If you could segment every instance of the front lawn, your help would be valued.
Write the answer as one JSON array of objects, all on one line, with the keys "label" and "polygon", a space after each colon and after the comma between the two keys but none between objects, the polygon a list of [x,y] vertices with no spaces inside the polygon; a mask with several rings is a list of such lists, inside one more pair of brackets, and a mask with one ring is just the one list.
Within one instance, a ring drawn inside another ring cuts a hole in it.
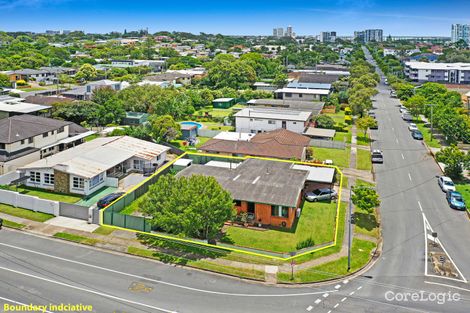
[{"label": "front lawn", "polygon": [[20,186],[17,188],[14,186],[8,186],[8,189],[12,191],[16,191],[22,194],[31,196],[35,196],[39,198],[54,201],[59,201],[67,203],[75,203],[81,200],[81,197],[73,195],[60,193],[55,192],[37,188],[24,186]]},{"label": "front lawn", "polygon": [[334,141],[338,141],[347,143],[351,143],[352,134],[350,131],[346,132],[339,132],[337,130],[333,139]]},{"label": "front lawn", "polygon": [[293,229],[296,232],[277,230],[257,230],[241,227],[231,226],[227,227],[226,236],[227,241],[231,242],[235,245],[264,250],[282,253],[286,253],[298,250],[297,245],[302,242],[311,238],[316,246],[318,245],[334,241],[336,211],[337,203],[318,202],[316,203],[305,202],[303,206],[301,215],[296,228],[294,223]]},{"label": "front lawn", "polygon": [[371,141],[371,140],[368,133],[367,133],[364,135],[361,131],[361,133],[357,135],[356,140],[357,138],[357,145],[369,146]]},{"label": "front lawn", "polygon": [[291,280],[291,274],[283,272],[278,273],[278,282],[292,282],[301,283],[314,282],[338,278],[361,268],[366,265],[370,258],[372,250],[376,247],[376,244],[372,242],[354,238],[352,243],[351,258],[351,268],[349,272],[347,270],[348,257],[343,257],[337,260],[304,270],[298,271],[294,274],[294,280]]},{"label": "front lawn", "polygon": [[10,215],[22,218],[28,219],[33,221],[42,222],[46,221],[54,217],[54,215],[38,212],[36,212],[29,210],[21,208],[17,208],[6,204],[1,204],[0,202],[0,212]]},{"label": "front lawn", "polygon": [[356,168],[362,170],[366,170],[370,171],[372,168],[372,166],[370,154],[369,150],[357,149],[357,155],[356,164]]},{"label": "front lawn", "polygon": [[313,147],[313,159],[324,161],[328,159],[333,160],[333,165],[345,168],[349,168],[350,152],[350,148],[343,149],[325,148]]}]

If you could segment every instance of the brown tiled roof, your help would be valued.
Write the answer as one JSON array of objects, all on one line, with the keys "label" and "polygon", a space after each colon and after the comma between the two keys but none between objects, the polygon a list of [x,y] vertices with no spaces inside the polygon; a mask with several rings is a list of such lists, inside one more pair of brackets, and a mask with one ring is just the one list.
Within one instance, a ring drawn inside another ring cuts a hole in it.
[{"label": "brown tiled roof", "polygon": [[212,139],[208,141],[199,148],[204,151],[209,152],[226,153],[248,155],[264,157],[271,157],[283,159],[302,159],[305,148],[309,145],[310,139],[307,137],[283,129],[255,135],[250,141],[236,141],[217,139]]},{"label": "brown tiled roof", "polygon": [[281,144],[285,145],[289,145],[308,146],[310,141],[310,138],[288,130],[282,128],[277,130],[256,134],[251,140],[251,142],[262,143],[268,142],[273,140]]},{"label": "brown tiled roof", "polygon": [[60,97],[39,96],[29,96],[25,98],[27,102],[35,104],[44,105],[50,105],[60,103],[68,103],[74,101],[68,98]]}]

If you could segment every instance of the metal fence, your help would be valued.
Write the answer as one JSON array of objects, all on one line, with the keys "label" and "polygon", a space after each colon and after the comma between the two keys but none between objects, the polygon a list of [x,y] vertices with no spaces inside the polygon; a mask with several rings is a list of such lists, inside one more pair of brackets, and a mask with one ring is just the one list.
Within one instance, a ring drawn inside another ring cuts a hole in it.
[{"label": "metal fence", "polygon": [[60,216],[74,218],[88,221],[89,217],[89,209],[88,207],[75,204],[60,202],[59,205],[59,212]]},{"label": "metal fence", "polygon": [[[152,229],[151,224],[149,219],[142,216],[133,216],[119,213],[124,209],[130,205],[136,200],[147,192],[150,186],[154,184],[159,178],[160,176],[171,173],[175,173],[182,169],[174,167],[172,162],[165,165],[153,175],[136,187],[130,191],[106,208],[103,213],[103,223],[109,225],[136,230],[146,232],[150,232]],[[184,158],[192,159],[194,164],[204,164],[212,160],[224,161],[227,162],[238,163],[236,159],[216,156],[201,155],[185,154]],[[240,157],[240,162],[243,160]]]},{"label": "metal fence", "polygon": [[341,141],[328,140],[316,139],[311,139],[310,142],[310,146],[325,148],[341,149],[345,149],[346,147],[346,143]]}]

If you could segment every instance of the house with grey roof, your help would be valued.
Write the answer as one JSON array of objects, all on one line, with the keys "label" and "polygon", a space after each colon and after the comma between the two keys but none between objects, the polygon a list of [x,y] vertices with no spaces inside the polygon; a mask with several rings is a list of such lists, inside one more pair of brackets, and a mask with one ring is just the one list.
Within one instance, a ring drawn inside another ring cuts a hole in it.
[{"label": "house with grey roof", "polygon": [[77,100],[89,100],[92,96],[93,90],[100,88],[109,88],[113,90],[118,91],[123,89],[129,84],[125,82],[114,81],[110,80],[101,80],[97,81],[91,82],[83,86],[76,87],[62,92],[61,96],[72,99]]},{"label": "house with grey roof", "polygon": [[17,115],[27,114],[41,116],[45,117],[50,115],[50,111],[52,107],[48,105],[40,105],[28,102],[21,98],[6,96],[0,96],[0,119],[11,117]]},{"label": "house with grey roof", "polygon": [[247,212],[250,222],[258,224],[291,228],[294,222],[296,209],[301,205],[303,192],[309,173],[306,169],[294,169],[292,163],[286,162],[270,161],[250,158],[235,166],[208,165],[193,164],[180,171],[176,176],[183,177],[189,177],[193,175],[213,176],[222,187],[230,193],[235,202],[235,206],[239,214]]},{"label": "house with grey roof", "polygon": [[0,175],[16,170],[19,167],[32,162],[83,143],[84,138],[94,133],[74,123],[43,117],[26,114],[13,116],[8,118],[0,119]]}]

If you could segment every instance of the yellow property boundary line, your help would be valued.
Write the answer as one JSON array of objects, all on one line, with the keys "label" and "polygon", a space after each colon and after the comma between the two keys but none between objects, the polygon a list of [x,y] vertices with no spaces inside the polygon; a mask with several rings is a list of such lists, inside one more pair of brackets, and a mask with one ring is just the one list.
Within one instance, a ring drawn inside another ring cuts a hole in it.
[{"label": "yellow property boundary line", "polygon": [[[132,188],[123,195],[108,205],[107,207],[100,211],[100,218],[99,225],[121,230],[129,231],[140,234],[149,235],[156,237],[184,243],[189,243],[198,245],[202,247],[207,247],[256,256],[283,261],[290,261],[296,258],[333,247],[337,245],[339,219],[343,181],[343,174],[338,166],[320,164],[316,164],[305,162],[278,159],[274,158],[270,158],[249,156],[241,157],[227,156],[223,155],[192,152],[186,152],[173,160],[165,164],[149,177]],[[125,196],[133,191],[164,170],[171,166],[179,159],[189,155],[212,157],[234,159],[238,160],[255,159],[265,160],[297,164],[313,166],[335,168],[340,174],[340,186],[337,203],[334,240],[332,244],[299,254],[285,258],[281,257],[268,255],[260,253],[252,252],[239,249],[222,246],[219,246],[193,240],[146,232],[116,226],[103,223],[103,215],[105,210]]]}]

